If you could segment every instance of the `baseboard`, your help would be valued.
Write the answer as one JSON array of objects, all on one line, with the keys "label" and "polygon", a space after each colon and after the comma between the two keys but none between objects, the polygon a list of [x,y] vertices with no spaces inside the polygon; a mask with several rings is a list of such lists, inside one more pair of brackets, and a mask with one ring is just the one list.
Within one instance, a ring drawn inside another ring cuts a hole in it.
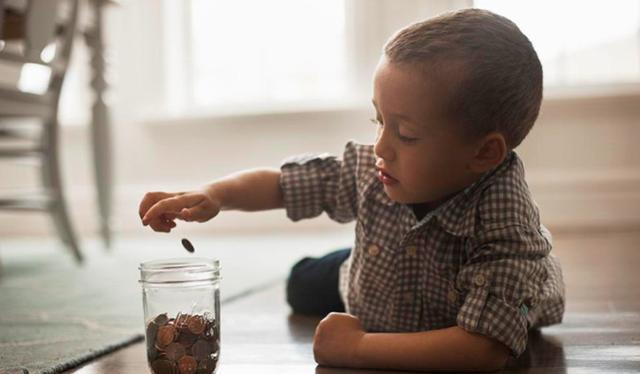
[{"label": "baseboard", "polygon": [[[640,228],[640,173],[634,170],[619,170],[603,172],[580,172],[530,173],[528,179],[534,197],[539,206],[543,223],[554,231],[635,229]],[[315,219],[293,223],[286,218],[283,211],[276,210],[256,213],[234,212],[224,212],[213,220],[204,224],[190,223],[177,228],[183,233],[208,233],[215,234],[295,230],[325,230],[339,225],[329,220],[325,215]],[[117,189],[115,198],[113,227],[115,232],[125,235],[145,234],[149,229],[141,225],[137,213],[139,200],[147,189],[143,186],[126,186]],[[95,201],[95,194],[91,187],[78,187],[69,190],[70,211],[74,226],[81,237],[94,236],[98,231],[97,207]],[[44,236],[53,234],[52,226],[48,217],[40,213],[17,213],[0,211],[0,237],[33,236]]]}]

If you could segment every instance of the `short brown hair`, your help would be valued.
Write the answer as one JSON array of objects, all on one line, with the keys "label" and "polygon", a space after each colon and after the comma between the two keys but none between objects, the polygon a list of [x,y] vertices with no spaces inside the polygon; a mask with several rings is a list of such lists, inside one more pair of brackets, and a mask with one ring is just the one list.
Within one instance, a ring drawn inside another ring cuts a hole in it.
[{"label": "short brown hair", "polygon": [[428,70],[436,68],[445,69],[455,61],[463,68],[449,100],[448,114],[452,115],[463,124],[465,135],[482,136],[494,131],[500,132],[505,138],[508,147],[512,149],[518,146],[530,131],[538,115],[542,98],[542,67],[532,44],[513,22],[502,16],[480,9],[466,9],[444,14],[409,26],[396,33],[385,45],[384,52],[391,63],[403,63],[416,64]]}]

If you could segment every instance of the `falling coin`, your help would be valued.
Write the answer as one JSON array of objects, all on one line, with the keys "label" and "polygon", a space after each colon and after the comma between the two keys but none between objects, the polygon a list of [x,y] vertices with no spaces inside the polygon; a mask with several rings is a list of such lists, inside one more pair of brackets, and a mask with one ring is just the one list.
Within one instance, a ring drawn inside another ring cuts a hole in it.
[{"label": "falling coin", "polygon": [[188,252],[193,253],[195,250],[192,244],[188,239],[184,238],[181,241],[181,242],[184,247]]}]

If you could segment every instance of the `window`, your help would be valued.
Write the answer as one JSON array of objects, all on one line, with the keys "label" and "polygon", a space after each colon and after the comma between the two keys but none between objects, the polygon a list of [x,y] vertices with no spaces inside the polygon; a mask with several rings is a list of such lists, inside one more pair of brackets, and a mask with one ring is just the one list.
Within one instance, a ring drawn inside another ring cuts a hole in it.
[{"label": "window", "polygon": [[524,0],[519,1],[499,0],[475,0],[473,6],[490,10],[513,20],[532,42],[543,65],[545,85],[554,86],[613,85],[619,84],[640,83],[640,1],[630,0],[588,2],[575,0],[557,1],[546,1]]},{"label": "window", "polygon": [[338,102],[348,93],[346,70],[345,0],[277,0],[273,1],[251,0],[218,1],[206,0],[165,0],[165,30],[166,46],[165,61],[167,106],[171,112],[182,113],[205,108],[223,112],[279,105]]},{"label": "window", "polygon": [[[400,27],[447,10],[469,5],[469,0],[425,1],[367,0],[163,0],[159,1],[131,1],[105,8],[104,37],[108,88],[105,94],[110,107],[114,122],[162,123],[185,117],[231,116],[255,112],[295,111],[345,109],[368,105],[370,98],[371,78],[385,41]],[[63,123],[87,124],[94,94],[89,90],[91,75],[90,54],[80,37],[73,49],[72,65],[65,79],[62,102]]]}]

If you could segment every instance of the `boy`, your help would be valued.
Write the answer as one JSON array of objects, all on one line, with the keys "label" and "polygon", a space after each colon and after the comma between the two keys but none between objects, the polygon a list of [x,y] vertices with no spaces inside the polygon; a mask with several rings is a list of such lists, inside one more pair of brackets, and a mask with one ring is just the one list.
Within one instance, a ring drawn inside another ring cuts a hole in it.
[{"label": "boy", "polygon": [[537,118],[542,96],[542,68],[531,43],[510,20],[484,10],[466,9],[407,26],[389,40],[375,72],[373,103],[376,111],[377,137],[374,147],[348,142],[342,160],[323,155],[291,158],[278,170],[258,170],[235,174],[213,183],[200,192],[147,194],[139,206],[143,224],[168,233],[175,225],[175,219],[204,222],[226,209],[258,210],[284,207],[293,221],[325,213],[338,222],[357,221],[354,250],[335,252],[322,259],[304,259],[293,268],[288,285],[288,300],[295,311],[310,313],[333,311],[317,327],[314,342],[315,360],[322,365],[362,368],[421,370],[497,370],[504,366],[509,356],[518,356],[526,349],[527,329],[561,322],[564,307],[564,288],[560,266],[551,254],[551,234],[541,225],[538,210],[528,191],[522,162],[513,149],[524,139]]}]

